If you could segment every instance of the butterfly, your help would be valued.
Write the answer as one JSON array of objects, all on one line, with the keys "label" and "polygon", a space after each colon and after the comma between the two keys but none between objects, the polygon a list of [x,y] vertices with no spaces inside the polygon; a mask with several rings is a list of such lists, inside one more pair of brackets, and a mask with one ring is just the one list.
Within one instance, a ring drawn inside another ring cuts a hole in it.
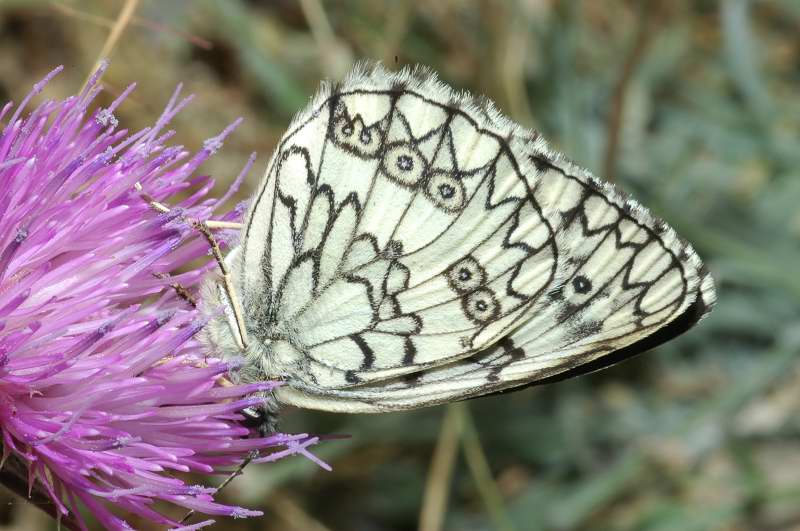
[{"label": "butterfly", "polygon": [[213,352],[244,360],[236,377],[244,381],[281,380],[269,399],[272,411],[284,405],[338,412],[367,413],[412,409],[489,394],[595,370],[655,346],[686,331],[708,313],[716,300],[713,280],[692,247],[636,201],[567,160],[534,131],[526,130],[501,114],[490,101],[452,90],[424,67],[392,73],[377,65],[360,65],[339,84],[327,84],[296,117],[281,140],[252,199],[237,244],[223,260],[223,277],[207,279],[201,295],[209,321],[203,338]]}]

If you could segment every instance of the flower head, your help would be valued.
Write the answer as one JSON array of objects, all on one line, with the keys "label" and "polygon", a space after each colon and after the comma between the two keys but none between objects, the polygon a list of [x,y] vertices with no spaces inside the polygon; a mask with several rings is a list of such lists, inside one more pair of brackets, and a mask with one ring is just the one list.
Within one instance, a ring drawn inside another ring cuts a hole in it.
[{"label": "flower head", "polygon": [[[194,337],[203,324],[196,310],[169,286],[194,287],[213,264],[175,273],[195,259],[208,256],[208,244],[190,227],[189,219],[208,219],[229,196],[216,200],[206,197],[214,181],[194,172],[221,145],[236,123],[195,153],[165,143],[174,134],[164,128],[190,98],[179,99],[180,86],[153,127],[132,134],[119,128],[114,112],[132,86],[106,109],[89,110],[99,90],[99,72],[79,95],[60,101],[46,101],[25,115],[29,101],[59,69],[46,77],[17,108],[9,103],[0,112],[0,121],[6,124],[0,136],[0,423],[3,457],[26,465],[28,486],[49,495],[57,514],[84,528],[77,509],[82,503],[105,527],[124,529],[129,525],[112,511],[113,505],[164,525],[179,525],[153,507],[158,500],[213,515],[251,516],[259,513],[214,502],[213,489],[188,484],[175,473],[231,470],[251,452],[304,453],[317,438],[277,434],[258,438],[241,424],[241,409],[260,404],[259,392],[268,392],[276,383],[232,385],[225,376],[232,367],[202,350]],[[142,197],[174,205],[170,212],[158,213]],[[215,219],[234,220],[242,214],[239,207]],[[252,156],[236,183],[254,161]]]}]

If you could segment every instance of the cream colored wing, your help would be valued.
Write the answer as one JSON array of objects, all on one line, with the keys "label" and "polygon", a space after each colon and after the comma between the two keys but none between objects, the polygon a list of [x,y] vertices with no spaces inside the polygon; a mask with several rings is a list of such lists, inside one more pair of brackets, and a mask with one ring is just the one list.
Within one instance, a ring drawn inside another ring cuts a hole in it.
[{"label": "cream colored wing", "polygon": [[341,85],[326,88],[297,119],[280,144],[249,213],[242,243],[243,257],[239,272],[248,326],[263,345],[262,373],[288,381],[276,394],[281,402],[325,409],[371,411],[411,408],[487,393],[524,384],[608,356],[667,328],[693,311],[698,317],[713,303],[713,287],[695,253],[666,226],[641,207],[551,152],[543,140],[502,117],[491,105],[451,91],[426,72],[391,74],[377,68],[356,71]]}]

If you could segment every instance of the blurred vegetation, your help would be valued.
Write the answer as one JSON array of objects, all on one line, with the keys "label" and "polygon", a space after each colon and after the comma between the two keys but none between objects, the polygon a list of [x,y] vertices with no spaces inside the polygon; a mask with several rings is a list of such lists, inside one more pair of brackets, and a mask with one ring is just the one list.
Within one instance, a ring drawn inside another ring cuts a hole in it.
[{"label": "blurred vegetation", "polygon": [[[226,490],[225,499],[266,511],[264,519],[220,522],[218,529],[397,531],[416,528],[454,530],[612,529],[617,530],[780,530],[800,527],[800,277],[800,4],[795,0],[673,0],[633,1],[555,0],[403,2],[344,1],[142,0],[111,55],[113,63],[105,78],[109,100],[134,80],[140,85],[119,113],[122,124],[135,129],[153,122],[178,81],[198,97],[177,119],[178,141],[195,148],[240,115],[247,119],[207,169],[223,183],[237,174],[250,151],[258,151],[261,169],[292,115],[303,106],[321,78],[341,76],[355,59],[380,59],[391,67],[420,62],[432,66],[452,85],[488,95],[519,122],[538,129],[572,159],[627,189],[696,245],[717,279],[720,302],[709,318],[682,338],[606,371],[549,386],[417,412],[364,417],[291,411],[282,427],[289,431],[350,434],[351,438],[328,441],[317,450],[335,469],[329,474],[300,458],[250,468]],[[122,0],[58,1],[6,0],[0,4],[0,100],[19,100],[43,74],[59,63],[68,67],[47,90],[48,98],[75,93],[91,70],[124,4]],[[48,528],[47,518],[6,494],[0,514],[2,529]],[[260,175],[254,171],[240,197],[249,195]]]}]

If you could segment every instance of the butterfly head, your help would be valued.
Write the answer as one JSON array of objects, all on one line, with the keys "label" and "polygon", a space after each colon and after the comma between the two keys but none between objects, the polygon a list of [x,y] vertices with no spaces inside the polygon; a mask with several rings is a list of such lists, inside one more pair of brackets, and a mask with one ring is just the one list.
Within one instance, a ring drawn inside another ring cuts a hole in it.
[{"label": "butterfly head", "polygon": [[242,285],[232,279],[240,278],[239,248],[235,247],[226,257],[222,273],[215,272],[208,275],[202,285],[200,293],[200,309],[207,322],[200,337],[210,355],[220,357],[233,365],[236,369],[232,375],[237,382],[286,381],[285,373],[276,367],[276,363],[286,365],[293,363],[301,356],[299,351],[288,338],[293,335],[291,330],[253,327],[248,328],[247,324],[256,322],[253,316],[243,308],[238,294],[246,294]]}]

